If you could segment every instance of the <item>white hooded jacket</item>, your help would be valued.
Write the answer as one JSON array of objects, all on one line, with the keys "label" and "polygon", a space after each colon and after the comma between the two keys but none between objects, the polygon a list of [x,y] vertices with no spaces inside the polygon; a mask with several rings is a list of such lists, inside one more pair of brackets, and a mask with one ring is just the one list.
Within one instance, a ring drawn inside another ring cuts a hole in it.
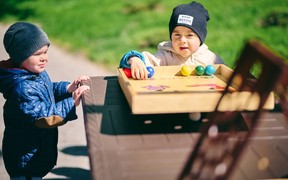
[{"label": "white hooded jacket", "polygon": [[216,54],[209,50],[207,45],[206,44],[202,44],[196,52],[191,55],[188,59],[186,57],[185,59],[176,53],[172,46],[172,42],[170,41],[165,41],[158,44],[158,50],[154,55],[146,51],[143,51],[142,53],[145,59],[145,62],[146,66],[162,66],[183,65],[198,65],[219,64],[224,64],[223,60],[218,56]]}]

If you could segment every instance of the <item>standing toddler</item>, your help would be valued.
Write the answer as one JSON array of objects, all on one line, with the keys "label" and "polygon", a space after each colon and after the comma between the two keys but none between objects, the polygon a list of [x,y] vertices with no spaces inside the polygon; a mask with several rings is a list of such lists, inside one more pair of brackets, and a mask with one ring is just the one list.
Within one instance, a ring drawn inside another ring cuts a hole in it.
[{"label": "standing toddler", "polygon": [[77,119],[76,108],[80,102],[81,95],[84,91],[89,89],[89,86],[79,86],[80,82],[89,78],[88,76],[82,76],[78,78],[71,83],[63,81],[59,82],[51,82],[49,76],[45,70],[45,68],[48,63],[48,51],[50,44],[47,34],[40,28],[33,24],[26,22],[17,22],[9,27],[4,36],[4,46],[10,57],[8,60],[0,61],[0,91],[6,100],[3,108],[5,129],[2,144],[3,158],[5,166],[11,180],[29,180],[27,179],[39,180],[52,170],[57,161],[58,126],[64,125],[69,121]]}]

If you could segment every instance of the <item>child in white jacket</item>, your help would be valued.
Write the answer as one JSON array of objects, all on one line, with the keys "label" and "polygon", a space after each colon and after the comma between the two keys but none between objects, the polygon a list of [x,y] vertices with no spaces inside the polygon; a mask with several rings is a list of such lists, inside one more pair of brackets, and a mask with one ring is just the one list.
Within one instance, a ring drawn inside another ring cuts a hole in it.
[{"label": "child in white jacket", "polygon": [[169,25],[169,29],[170,37],[171,41],[167,41],[161,42],[158,46],[158,51],[154,55],[146,51],[141,53],[134,50],[127,52],[122,58],[120,62],[120,67],[125,68],[131,68],[132,77],[136,79],[148,79],[148,71],[146,70],[146,66],[159,66],[182,65],[200,65],[219,64],[223,64],[222,59],[214,53],[208,49],[208,46],[204,42],[206,38],[207,32],[206,25],[209,18],[208,12],[200,3],[196,2],[190,2],[192,3],[179,5],[174,8],[170,20]]},{"label": "child in white jacket", "polygon": [[[190,65],[201,65],[205,66],[211,64],[223,64],[222,59],[207,48],[209,47],[204,43],[207,33],[207,22],[209,19],[208,11],[203,6],[203,5],[197,2],[190,2],[192,3],[179,5],[174,8],[170,20],[169,25],[170,41],[161,42],[158,46],[158,51],[154,55],[145,51],[141,53],[134,50],[127,52],[122,58],[120,62],[120,68],[131,68],[131,74],[134,79],[147,79],[148,75],[147,66],[151,66]],[[201,117],[201,112],[197,113],[190,113],[190,119],[195,120],[199,120]]]}]

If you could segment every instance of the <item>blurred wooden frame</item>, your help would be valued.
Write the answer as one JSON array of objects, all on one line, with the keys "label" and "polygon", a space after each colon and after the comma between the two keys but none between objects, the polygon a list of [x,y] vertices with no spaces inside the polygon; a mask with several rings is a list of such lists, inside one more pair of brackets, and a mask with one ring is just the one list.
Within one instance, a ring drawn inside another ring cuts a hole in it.
[{"label": "blurred wooden frame", "polygon": [[287,121],[288,119],[288,66],[286,66],[286,70],[284,70],[280,80],[278,81],[280,82],[276,84],[275,92],[276,94],[276,103],[280,105],[281,110],[286,117]]},{"label": "blurred wooden frame", "polygon": [[[252,135],[263,110],[263,106],[269,95],[274,89],[279,99],[280,103],[284,112],[288,115],[287,105],[288,69],[283,58],[276,55],[269,49],[257,41],[255,40],[250,40],[245,45],[238,59],[233,73],[228,81],[227,86],[220,99],[216,107],[214,112],[209,115],[207,125],[201,129],[201,134],[195,145],[182,170],[179,175],[179,179],[228,179],[231,174],[236,163],[244,149],[249,137]],[[249,115],[245,118],[249,123],[249,131],[244,132],[237,131],[237,127],[242,111],[241,105],[233,111],[225,112],[221,111],[221,101],[225,98],[234,98],[229,96],[228,86],[236,82],[239,86],[239,93],[247,91],[251,92],[251,97],[247,102],[247,106],[251,100],[258,100],[259,104],[258,109],[254,111],[244,111]],[[250,72],[256,64],[261,71],[255,79]],[[219,129],[225,129],[225,132],[219,132]]]}]

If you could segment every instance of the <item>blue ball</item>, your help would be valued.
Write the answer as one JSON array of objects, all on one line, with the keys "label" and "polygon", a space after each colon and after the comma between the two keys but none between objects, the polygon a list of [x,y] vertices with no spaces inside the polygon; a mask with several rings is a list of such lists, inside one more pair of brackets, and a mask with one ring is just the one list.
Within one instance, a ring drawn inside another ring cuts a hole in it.
[{"label": "blue ball", "polygon": [[148,78],[151,78],[154,74],[154,68],[150,66],[146,67],[146,68],[149,73],[148,76]]},{"label": "blue ball", "polygon": [[214,74],[216,70],[214,66],[212,65],[207,65],[205,69],[205,74],[210,76]]}]

